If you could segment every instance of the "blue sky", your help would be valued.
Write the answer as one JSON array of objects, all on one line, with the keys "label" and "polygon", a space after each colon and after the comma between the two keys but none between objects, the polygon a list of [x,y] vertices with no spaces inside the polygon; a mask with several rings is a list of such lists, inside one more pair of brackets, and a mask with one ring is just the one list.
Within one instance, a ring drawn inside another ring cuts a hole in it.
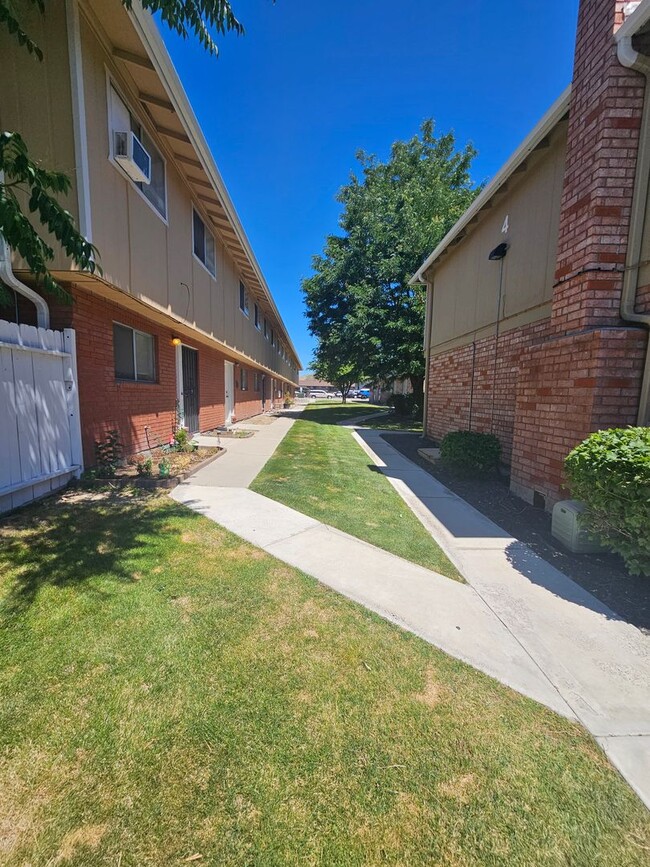
[{"label": "blue sky", "polygon": [[186,42],[164,31],[165,40],[285,322],[304,365],[309,365],[313,344],[304,319],[300,280],[310,273],[312,256],[321,251],[326,234],[336,232],[339,208],[334,195],[355,168],[355,152],[360,148],[385,158],[393,141],[413,136],[424,118],[433,116],[441,133],[453,129],[460,145],[470,140],[479,151],[472,170],[475,181],[489,180],[570,81],[578,0],[466,0],[462,3],[437,0],[329,0],[276,0],[234,0],[234,8],[246,28],[246,36],[221,38],[219,59],[208,56],[193,39]]}]

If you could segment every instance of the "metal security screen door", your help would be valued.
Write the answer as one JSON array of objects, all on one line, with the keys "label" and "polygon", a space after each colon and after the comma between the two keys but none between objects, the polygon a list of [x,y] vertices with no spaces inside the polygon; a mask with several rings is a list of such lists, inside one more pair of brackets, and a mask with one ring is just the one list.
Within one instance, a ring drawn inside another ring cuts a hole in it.
[{"label": "metal security screen door", "polygon": [[192,433],[199,430],[199,405],[198,382],[198,351],[182,345],[182,381],[184,425]]}]

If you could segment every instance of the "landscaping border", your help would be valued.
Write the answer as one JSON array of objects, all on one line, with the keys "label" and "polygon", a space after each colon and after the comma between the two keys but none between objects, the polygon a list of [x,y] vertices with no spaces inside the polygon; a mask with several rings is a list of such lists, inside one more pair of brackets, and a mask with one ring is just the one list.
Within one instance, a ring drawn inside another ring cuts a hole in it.
[{"label": "landscaping border", "polygon": [[221,449],[218,453],[198,462],[186,471],[177,475],[163,478],[150,478],[142,476],[106,477],[97,477],[93,479],[83,479],[78,482],[79,486],[92,488],[112,485],[121,488],[131,486],[147,490],[164,489],[172,489],[225,454],[227,450],[224,446],[213,446]]}]

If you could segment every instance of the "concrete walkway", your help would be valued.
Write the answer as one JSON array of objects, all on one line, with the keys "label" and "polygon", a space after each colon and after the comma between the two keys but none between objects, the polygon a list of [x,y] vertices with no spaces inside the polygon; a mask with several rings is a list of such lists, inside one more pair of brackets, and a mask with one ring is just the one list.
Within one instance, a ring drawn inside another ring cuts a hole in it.
[{"label": "concrete walkway", "polygon": [[173,497],[305,573],[568,718],[577,719],[589,729],[644,802],[650,807],[650,641],[584,590],[387,444],[377,431],[359,430],[354,433],[373,465],[377,465],[469,581],[465,586],[383,551],[246,489],[292,425],[292,418],[280,418],[248,439],[223,440],[229,452],[175,489]]}]

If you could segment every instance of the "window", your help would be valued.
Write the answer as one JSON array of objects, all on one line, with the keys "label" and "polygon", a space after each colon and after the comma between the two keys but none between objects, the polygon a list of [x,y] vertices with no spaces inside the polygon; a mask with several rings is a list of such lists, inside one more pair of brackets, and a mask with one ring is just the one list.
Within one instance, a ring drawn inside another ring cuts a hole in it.
[{"label": "window", "polygon": [[193,250],[194,254],[203,264],[212,276],[216,276],[216,268],[215,245],[214,237],[207,228],[204,222],[198,213],[193,208]]},{"label": "window", "polygon": [[255,303],[254,306],[254,322],[255,326],[259,331],[261,326],[260,323],[260,312],[259,307],[257,303]]},{"label": "window", "polygon": [[265,338],[268,339],[269,335],[269,330],[268,321],[266,317],[264,317],[263,326],[263,333]]},{"label": "window", "polygon": [[242,367],[240,369],[240,390],[244,391],[248,390],[248,372],[246,368]]},{"label": "window", "polygon": [[254,372],[254,391],[256,392],[260,392],[260,375],[258,372]]},{"label": "window", "polygon": [[156,378],[155,363],[155,343],[154,336],[114,322],[113,330],[115,377],[119,379],[148,382],[154,382]]},{"label": "window", "polygon": [[114,154],[114,132],[121,132],[130,131],[135,134],[149,154],[151,159],[151,179],[149,184],[132,181],[142,194],[162,217],[166,220],[166,184],[165,161],[149,136],[137,119],[130,111],[126,104],[111,83],[109,87],[110,136],[110,154],[112,159]]},{"label": "window", "polygon": [[271,344],[274,348],[275,344],[275,336],[274,331],[275,330],[271,329]]},{"label": "window", "polygon": [[248,294],[243,283],[240,281],[239,288],[239,302],[240,310],[245,314],[243,315],[249,316],[249,299]]}]

